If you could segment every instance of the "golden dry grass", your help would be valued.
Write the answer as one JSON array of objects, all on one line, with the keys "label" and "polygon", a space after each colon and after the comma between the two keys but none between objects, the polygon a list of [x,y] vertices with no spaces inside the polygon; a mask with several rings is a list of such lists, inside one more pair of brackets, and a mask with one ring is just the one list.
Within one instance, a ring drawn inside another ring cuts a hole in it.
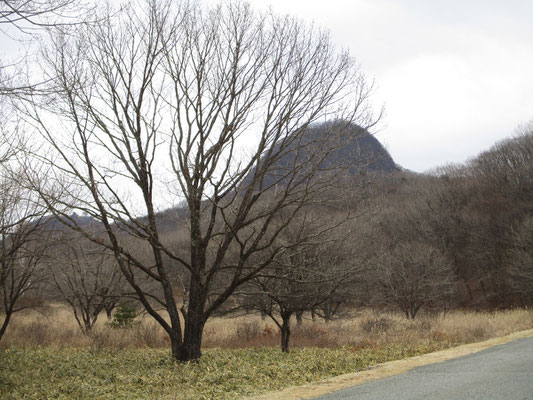
[{"label": "golden dry grass", "polygon": [[[332,347],[351,346],[356,348],[373,347],[384,347],[391,344],[406,346],[418,345],[422,342],[444,342],[451,345],[463,343],[469,343],[506,335],[510,333],[533,328],[533,310],[517,309],[497,312],[469,312],[455,311],[443,316],[423,315],[414,320],[408,320],[401,313],[381,312],[366,310],[348,318],[327,322],[320,320],[304,320],[302,324],[293,326],[292,345],[300,347],[305,346]],[[279,335],[273,323],[268,320],[262,320],[257,316],[248,316],[232,319],[213,319],[206,328],[205,345],[209,347],[242,347],[278,345]]]},{"label": "golden dry grass", "polygon": [[[469,312],[455,311],[443,316],[422,315],[414,320],[408,320],[402,314],[367,310],[355,314],[351,317],[329,322],[305,319],[301,325],[294,323],[291,345],[297,347],[310,346],[335,348],[343,346],[381,348],[388,345],[414,346],[423,343],[441,343],[449,345],[474,342],[505,335],[514,332],[533,328],[533,310],[517,309],[508,311],[486,312]],[[128,329],[115,329],[109,326],[106,316],[102,315],[92,333],[85,336],[79,329],[70,310],[63,305],[55,304],[40,312],[28,311],[15,315],[0,345],[4,347],[19,346],[40,346],[118,348],[169,347],[166,333],[148,316],[141,317],[138,324]],[[221,347],[232,348],[278,346],[280,340],[278,330],[271,320],[252,315],[233,318],[212,318],[206,325],[203,342],[205,348]]]}]

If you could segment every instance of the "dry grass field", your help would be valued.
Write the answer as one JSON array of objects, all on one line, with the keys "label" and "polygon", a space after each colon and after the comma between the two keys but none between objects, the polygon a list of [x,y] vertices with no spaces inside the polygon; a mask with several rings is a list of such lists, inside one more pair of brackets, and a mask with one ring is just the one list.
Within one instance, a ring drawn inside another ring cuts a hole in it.
[{"label": "dry grass field", "polygon": [[387,361],[397,360],[533,328],[533,310],[518,310],[495,312],[453,312],[443,316],[422,316],[412,321],[397,313],[357,312],[352,317],[331,322],[304,320],[300,327],[294,323],[291,353],[285,354],[279,350],[280,338],[272,322],[253,316],[213,319],[207,325],[204,340],[204,355],[199,363],[178,364],[170,356],[166,334],[147,317],[139,318],[139,323],[127,329],[111,328],[104,315],[90,335],[82,335],[71,314],[65,307],[56,305],[40,313],[33,311],[16,315],[0,345],[0,399],[176,399],[236,399],[287,387],[306,384],[365,369]]},{"label": "dry grass field", "polygon": [[[376,312],[369,310],[358,312],[347,318],[326,322],[320,319],[313,321],[305,318],[300,326],[294,323],[291,343],[292,347],[311,347],[334,348],[349,346],[356,348],[382,348],[392,344],[410,346],[434,342],[450,345],[473,342],[533,328],[533,310],[518,309],[496,312],[466,312],[456,311],[437,316],[423,315],[414,320],[409,320],[399,313]],[[79,329],[69,309],[60,305],[53,305],[42,311],[28,311],[14,316],[0,347],[52,346],[57,347],[89,347],[121,349],[126,348],[168,348],[168,340],[164,331],[148,316],[138,317],[138,323],[129,329],[111,328],[105,315],[101,316],[92,334],[84,335]],[[238,348],[278,346],[280,339],[278,330],[271,320],[252,315],[237,317],[214,318],[208,321],[204,335],[204,348]]]}]

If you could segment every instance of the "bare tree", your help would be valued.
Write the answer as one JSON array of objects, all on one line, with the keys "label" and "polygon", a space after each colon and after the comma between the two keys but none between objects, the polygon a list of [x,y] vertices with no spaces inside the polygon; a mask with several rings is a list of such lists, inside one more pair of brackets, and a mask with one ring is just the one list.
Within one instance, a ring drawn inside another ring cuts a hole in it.
[{"label": "bare tree", "polygon": [[90,332],[94,326],[101,312],[117,304],[121,298],[125,295],[124,278],[116,263],[112,253],[76,234],[70,233],[55,238],[55,244],[47,249],[46,263],[50,272],[53,285],[59,293],[61,297],[71,308],[78,324],[84,333]]},{"label": "bare tree", "polygon": [[383,254],[375,268],[371,273],[377,283],[377,297],[381,303],[396,307],[403,311],[407,318],[414,319],[421,308],[443,311],[448,310],[454,299],[455,293],[455,278],[448,259],[437,249],[430,245],[413,240],[394,244],[391,248],[384,250]]},{"label": "bare tree", "polygon": [[346,239],[347,234],[341,235],[339,231],[346,227],[344,216],[337,220],[337,224],[324,223],[323,219],[334,219],[339,217],[329,210],[317,208],[291,223],[290,227],[277,237],[276,241],[281,242],[285,250],[276,257],[271,264],[252,279],[239,290],[237,298],[241,308],[249,311],[253,310],[270,317],[281,331],[281,350],[288,353],[291,333],[290,321],[291,317],[300,315],[307,311],[315,311],[322,307],[329,310],[328,305],[335,304],[339,297],[347,294],[345,288],[358,278],[358,268],[353,263],[348,250],[342,244],[340,237]]},{"label": "bare tree", "polygon": [[[199,359],[204,322],[241,286],[267,267],[287,246],[275,240],[307,206],[331,193],[347,165],[323,165],[323,161],[346,142],[356,140],[360,133],[352,124],[370,129],[378,118],[370,113],[368,97],[371,90],[348,52],[337,53],[326,34],[291,18],[253,12],[247,4],[240,3],[207,9],[194,5],[172,6],[171,2],[152,1],[134,5],[115,16],[103,15],[99,24],[79,28],[77,40],[65,35],[54,37],[55,47],[46,54],[47,71],[58,95],[39,104],[26,103],[26,112],[34,127],[49,144],[51,152],[38,155],[60,180],[53,183],[54,196],[49,196],[46,180],[36,177],[33,185],[50,205],[59,189],[64,203],[101,221],[106,235],[94,235],[77,225],[68,215],[55,208],[56,216],[94,242],[112,250],[128,282],[147,311],[169,334],[173,357],[182,361]],[[188,252],[177,252],[161,236],[157,211],[171,195],[187,206]],[[124,243],[130,236],[150,246],[150,261],[143,261]],[[141,274],[159,284],[161,296],[147,296],[137,281]],[[328,118],[338,121],[327,125],[323,136],[306,135],[312,123]],[[178,286],[186,294],[184,326],[180,320],[176,292]],[[270,256],[255,264],[248,261],[270,248]],[[176,278],[176,268],[184,269],[187,273]],[[239,256],[228,258],[229,249]]]},{"label": "bare tree", "polygon": [[[21,59],[7,61],[4,54],[0,63],[0,225],[0,238],[2,247],[0,251],[0,292],[2,299],[0,311],[4,314],[0,328],[0,338],[3,336],[13,313],[34,305],[30,298],[32,293],[41,287],[44,279],[41,264],[47,233],[39,229],[46,209],[35,199],[27,188],[24,174],[17,165],[21,164],[27,149],[25,137],[18,118],[10,102],[20,95],[35,90],[36,85],[25,82],[18,78],[25,74],[30,61],[25,56]],[[18,34],[33,36],[44,28],[57,27],[65,24],[69,25],[77,22],[84,8],[82,4],[69,0],[28,1],[24,0],[0,0],[0,38],[4,42],[22,40]]]},{"label": "bare tree", "polygon": [[46,242],[46,235],[41,235],[40,223],[45,210],[39,205],[34,203],[30,193],[21,186],[20,175],[9,175],[3,167],[0,183],[0,317],[0,341],[5,332],[13,314],[26,308],[36,305],[30,295],[37,295],[36,291],[42,286],[45,275],[40,263]]}]

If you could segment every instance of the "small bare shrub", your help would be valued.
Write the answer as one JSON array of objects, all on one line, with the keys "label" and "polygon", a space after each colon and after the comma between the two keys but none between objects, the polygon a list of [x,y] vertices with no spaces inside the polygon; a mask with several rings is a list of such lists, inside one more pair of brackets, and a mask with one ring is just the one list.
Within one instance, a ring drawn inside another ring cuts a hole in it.
[{"label": "small bare shrub", "polygon": [[377,333],[384,333],[388,331],[392,328],[393,324],[391,319],[387,316],[383,315],[384,316],[370,316],[366,318],[361,321],[360,326],[363,331],[368,334]]},{"label": "small bare shrub", "polygon": [[467,328],[466,335],[466,341],[471,342],[485,339],[487,336],[487,332],[484,326],[476,326],[468,329]]},{"label": "small bare shrub", "polygon": [[168,343],[167,339],[167,335],[163,334],[163,333],[158,325],[151,321],[139,324],[134,331],[136,338],[136,342],[139,346],[144,347],[155,348],[162,347],[166,347]]},{"label": "small bare shrub", "polygon": [[413,331],[420,332],[427,332],[431,330],[436,321],[437,317],[431,316],[424,316],[414,320],[408,320],[407,323],[406,328]]},{"label": "small bare shrub", "polygon": [[237,328],[237,337],[244,340],[249,341],[261,335],[261,329],[258,322],[254,320],[246,321],[241,322]]},{"label": "small bare shrub", "polygon": [[432,330],[429,335],[429,339],[434,342],[449,342],[451,341],[450,336],[448,333],[444,332],[441,330]]},{"label": "small bare shrub", "polygon": [[351,348],[353,352],[357,352],[359,350],[367,348],[376,348],[380,347],[377,341],[371,339],[365,338],[367,339],[361,339],[351,346]]},{"label": "small bare shrub", "polygon": [[18,335],[21,335],[28,344],[34,346],[40,346],[45,345],[49,343],[50,335],[49,325],[45,319],[39,320],[34,318],[26,323],[19,324],[18,329]]},{"label": "small bare shrub", "polygon": [[293,330],[293,334],[298,337],[311,339],[323,336],[327,336],[328,332],[321,320],[320,322],[316,322],[306,323],[296,326]]}]

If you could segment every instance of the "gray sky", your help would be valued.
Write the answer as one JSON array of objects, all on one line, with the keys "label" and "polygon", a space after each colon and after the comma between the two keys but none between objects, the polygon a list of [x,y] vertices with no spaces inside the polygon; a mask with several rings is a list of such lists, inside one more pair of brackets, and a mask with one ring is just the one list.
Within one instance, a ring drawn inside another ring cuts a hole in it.
[{"label": "gray sky", "polygon": [[375,78],[378,89],[374,97],[376,105],[385,104],[386,116],[377,137],[387,146],[396,162],[408,169],[422,171],[451,162],[462,162],[486,149],[497,141],[513,135],[517,127],[533,119],[533,1],[528,0],[250,0],[254,8],[265,8],[270,5],[274,11],[283,14],[288,13],[330,29],[333,40],[340,47],[348,47],[370,79]]},{"label": "gray sky", "polygon": [[[377,134],[378,139],[387,146],[396,162],[406,168],[420,172],[449,163],[465,161],[488,148],[497,141],[513,135],[517,127],[533,120],[533,0],[270,0],[249,0],[255,9],[271,8],[279,14],[290,14],[330,30],[334,42],[341,48],[349,48],[370,80],[375,79],[377,89],[373,98],[377,108],[382,105],[386,106],[386,114]],[[12,50],[9,41],[4,36],[0,48],[3,54]],[[210,5],[221,0],[203,0]]]}]

